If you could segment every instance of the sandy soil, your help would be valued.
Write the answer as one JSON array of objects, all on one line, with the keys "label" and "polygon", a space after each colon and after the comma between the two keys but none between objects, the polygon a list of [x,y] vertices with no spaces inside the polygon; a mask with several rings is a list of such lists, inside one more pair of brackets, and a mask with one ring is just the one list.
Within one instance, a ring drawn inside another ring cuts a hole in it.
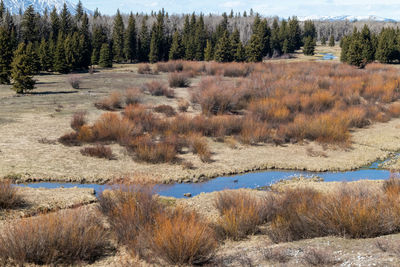
[{"label": "sandy soil", "polygon": [[[135,162],[125,149],[115,144],[111,146],[117,160],[98,159],[82,156],[78,151],[83,147],[66,147],[55,141],[62,135],[71,131],[69,124],[73,113],[77,111],[87,111],[90,120],[94,120],[103,112],[96,109],[93,104],[98,99],[109,95],[110,92],[116,90],[122,92],[128,88],[141,85],[145,82],[154,79],[167,82],[167,75],[136,75],[135,65],[119,65],[114,69],[93,74],[80,74],[82,81],[81,90],[72,90],[66,82],[68,75],[43,75],[38,77],[37,88],[32,95],[17,96],[6,86],[0,84],[0,177],[8,177],[20,181],[58,181],[92,183],[105,183],[115,178],[145,176],[153,176],[156,182],[199,181],[220,176],[269,169],[285,169],[319,171],[340,171],[353,170],[379,160],[387,158],[400,149],[399,135],[400,119],[395,119],[387,123],[379,123],[352,133],[353,146],[349,149],[333,148],[326,148],[316,143],[290,144],[283,146],[268,145],[252,146],[239,145],[234,149],[223,143],[219,143],[209,139],[213,162],[209,164],[202,163],[197,156],[190,153],[179,156],[183,159],[192,162],[195,168],[189,170],[178,164],[161,164],[155,165]],[[144,104],[169,104],[176,107],[177,100],[144,95]],[[190,89],[176,89],[177,98],[188,98]],[[190,114],[200,112],[198,107],[194,106],[189,109]],[[198,82],[198,77],[192,83]],[[398,164],[387,168],[396,167]]]}]

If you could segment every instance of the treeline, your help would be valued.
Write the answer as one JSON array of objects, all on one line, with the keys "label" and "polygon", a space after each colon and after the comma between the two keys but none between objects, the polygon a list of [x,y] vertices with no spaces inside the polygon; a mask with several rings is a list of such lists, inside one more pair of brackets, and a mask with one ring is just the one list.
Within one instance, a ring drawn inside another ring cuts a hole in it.
[{"label": "treeline", "polygon": [[[316,38],[316,32],[315,25],[310,21],[306,22],[302,28],[296,17],[280,21],[276,18],[272,21],[268,21],[251,12],[252,19],[251,34],[248,41],[244,42],[236,23],[232,25],[228,22],[233,19],[233,11],[230,15],[224,14],[215,28],[205,24],[204,15],[185,15],[183,26],[176,23],[171,27],[169,15],[162,10],[156,14],[142,16],[130,14],[126,24],[119,10],[113,18],[111,32],[106,22],[109,17],[103,16],[96,10],[92,17],[85,13],[80,1],[73,16],[65,4],[60,13],[55,9],[40,16],[31,5],[20,16],[12,16],[1,1],[0,6],[0,83],[16,82],[17,65],[21,70],[21,65],[26,64],[26,74],[32,75],[44,71],[50,71],[64,73],[88,69],[92,65],[99,65],[103,67],[111,67],[114,62],[154,62],[180,59],[189,60],[214,60],[219,62],[242,61],[254,62],[259,61],[266,57],[277,57],[287,53],[291,53],[305,45],[304,53],[313,54]],[[23,58],[17,64],[16,59]],[[150,27],[149,21],[153,22]],[[141,21],[137,22],[139,16]],[[242,16],[247,17],[247,13]]]},{"label": "treeline", "polygon": [[342,38],[340,45],[342,49],[341,56],[341,61],[353,65],[363,68],[367,64],[371,62],[376,61],[383,63],[396,63],[400,61],[400,29],[391,27],[384,28],[377,34],[373,33],[367,25],[364,25],[363,29],[359,31],[355,28],[351,34]]}]

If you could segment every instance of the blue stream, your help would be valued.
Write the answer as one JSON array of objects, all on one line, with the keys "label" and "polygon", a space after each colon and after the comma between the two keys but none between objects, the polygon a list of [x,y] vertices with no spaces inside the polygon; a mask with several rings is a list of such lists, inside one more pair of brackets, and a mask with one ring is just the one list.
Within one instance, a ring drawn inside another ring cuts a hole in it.
[{"label": "blue stream", "polygon": [[[156,185],[156,191],[159,195],[180,198],[184,197],[183,194],[190,193],[194,196],[204,192],[206,193],[228,189],[251,188],[252,189],[270,185],[284,179],[289,179],[296,176],[310,177],[317,176],[323,178],[325,182],[336,181],[354,181],[366,179],[371,180],[382,180],[387,179],[391,176],[391,171],[378,169],[379,161],[368,167],[354,171],[342,172],[319,172],[297,171],[273,170],[245,174],[225,177],[219,177],[205,182],[197,183],[179,183],[167,185]],[[83,188],[92,188],[98,194],[105,189],[109,188],[109,185],[90,184],[62,183],[40,182],[39,183],[19,184],[19,186],[34,188],[61,188],[59,187],[70,188],[74,187]]]}]

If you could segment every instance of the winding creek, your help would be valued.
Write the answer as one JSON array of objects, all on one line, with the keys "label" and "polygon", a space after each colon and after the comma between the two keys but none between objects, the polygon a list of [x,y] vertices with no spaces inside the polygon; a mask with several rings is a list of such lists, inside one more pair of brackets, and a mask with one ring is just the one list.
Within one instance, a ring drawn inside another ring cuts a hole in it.
[{"label": "winding creek", "polygon": [[[321,177],[325,182],[340,181],[376,180],[384,180],[389,178],[393,173],[388,170],[378,168],[384,162],[375,162],[370,165],[355,171],[339,172],[316,172],[300,171],[278,170],[271,170],[225,177],[219,177],[205,182],[197,183],[178,183],[166,185],[156,185],[156,191],[159,195],[178,198],[183,198],[185,193],[190,193],[193,197],[203,192],[206,193],[228,189],[235,189],[246,188],[253,189],[268,186],[281,180],[290,179],[294,177]],[[70,188],[74,187],[83,188],[93,188],[97,194],[105,189],[110,187],[109,185],[91,184],[61,183],[41,182],[39,183],[18,184],[17,186],[36,188],[61,188],[59,187]],[[399,175],[399,173],[394,174]]]}]

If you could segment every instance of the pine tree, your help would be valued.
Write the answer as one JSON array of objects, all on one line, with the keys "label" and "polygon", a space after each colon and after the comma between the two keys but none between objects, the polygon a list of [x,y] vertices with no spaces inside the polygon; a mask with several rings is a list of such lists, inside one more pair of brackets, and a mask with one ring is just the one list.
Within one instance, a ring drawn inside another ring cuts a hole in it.
[{"label": "pine tree", "polygon": [[334,47],[335,45],[335,40],[333,35],[331,35],[329,41],[329,45],[330,47]]},{"label": "pine tree", "polygon": [[262,54],[263,46],[262,41],[259,35],[259,34],[256,33],[252,35],[250,40],[246,47],[246,53],[247,61],[252,62],[257,62],[262,61]]},{"label": "pine tree", "polygon": [[48,43],[44,38],[42,38],[39,49],[39,57],[41,69],[43,71],[49,71],[51,68],[53,64],[52,54],[50,51],[50,49]]},{"label": "pine tree", "polygon": [[50,15],[51,26],[52,34],[52,35],[55,41],[57,39],[60,29],[60,22],[58,14],[56,8],[54,7]]},{"label": "pine tree", "polygon": [[214,58],[217,62],[228,62],[232,61],[232,53],[231,46],[230,44],[228,31],[225,31],[221,38],[218,40],[215,51]]},{"label": "pine tree", "polygon": [[210,61],[213,60],[214,57],[213,52],[213,48],[212,44],[210,40],[207,40],[206,45],[205,51],[204,52],[204,56],[206,61]]},{"label": "pine tree", "polygon": [[80,22],[82,20],[84,13],[83,5],[82,4],[81,0],[79,0],[77,6],[76,4],[75,15],[75,20],[76,22]]},{"label": "pine tree", "polygon": [[315,47],[316,45],[314,39],[310,35],[306,37],[305,37],[304,41],[304,45],[303,50],[304,55],[314,55]]},{"label": "pine tree", "polygon": [[148,57],[150,50],[150,41],[148,29],[147,24],[147,17],[145,16],[142,21],[141,29],[139,34],[138,43],[138,57],[139,61],[143,62],[147,62],[149,60]]},{"label": "pine tree", "polygon": [[183,48],[181,37],[178,31],[176,30],[173,36],[173,38],[171,48],[169,54],[169,59],[171,60],[175,60],[182,59],[184,55],[184,46]]},{"label": "pine tree", "polygon": [[321,39],[321,45],[326,46],[326,43],[327,41],[325,36],[322,36]]},{"label": "pine tree", "polygon": [[131,13],[129,17],[128,25],[126,30],[125,37],[124,51],[125,55],[125,59],[130,61],[132,64],[133,60],[137,59],[137,41],[136,24],[135,19],[132,13]]},{"label": "pine tree", "polygon": [[194,59],[198,61],[200,61],[204,60],[204,50],[206,45],[206,41],[207,35],[204,23],[203,15],[201,13],[200,16],[196,23],[196,26],[194,34],[194,42],[195,52]]},{"label": "pine tree", "polygon": [[25,52],[28,58],[28,61],[31,69],[33,74],[35,74],[39,73],[41,68],[40,63],[40,59],[37,51],[39,50],[38,45],[39,44],[30,42],[26,45],[26,49]]},{"label": "pine tree", "polygon": [[379,36],[378,45],[376,51],[376,58],[379,62],[384,63],[390,63],[397,59],[398,59],[398,48],[396,37],[396,33],[394,29],[390,28],[383,28]]},{"label": "pine tree", "polygon": [[340,61],[343,62],[347,62],[347,55],[349,47],[350,39],[350,37],[346,36],[342,38],[340,42],[341,52]]},{"label": "pine tree", "polygon": [[81,27],[79,32],[80,34],[80,45],[81,59],[79,65],[80,68],[87,69],[91,63],[91,49],[92,51],[91,43],[89,27],[89,19],[86,13],[85,12],[82,18],[82,22]]},{"label": "pine tree", "polygon": [[104,68],[111,68],[112,66],[112,59],[111,50],[108,44],[106,43],[104,43],[101,48],[100,53],[99,65]]},{"label": "pine tree", "polygon": [[246,52],[244,47],[242,43],[243,42],[239,42],[237,49],[234,55],[234,60],[237,62],[242,62],[246,60]]},{"label": "pine tree", "polygon": [[60,32],[58,36],[57,41],[54,57],[54,63],[53,70],[58,72],[61,73],[68,73],[70,70],[67,64],[66,59],[64,40],[64,36],[62,32]]},{"label": "pine tree", "polygon": [[279,19],[275,18],[272,25],[271,36],[270,40],[271,44],[270,44],[272,56],[275,57],[280,56],[282,53],[282,44],[280,36],[280,29],[279,25],[278,20]]},{"label": "pine tree", "polygon": [[364,25],[364,26],[361,32],[360,38],[363,45],[362,53],[362,57],[367,63],[374,61],[375,56],[375,52],[374,45],[373,45],[371,33],[367,25]]},{"label": "pine tree", "polygon": [[117,10],[117,13],[114,19],[113,34],[113,52],[114,60],[117,62],[121,62],[125,59],[124,52],[124,30],[125,32],[123,20],[119,10]]},{"label": "pine tree", "polygon": [[314,21],[308,20],[307,19],[304,23],[304,30],[303,37],[304,39],[310,36],[312,39],[316,39],[317,35],[316,28],[313,22]]},{"label": "pine tree", "polygon": [[159,61],[159,56],[158,58],[159,53],[158,39],[157,28],[155,24],[154,24],[152,29],[152,33],[151,37],[150,46],[149,59],[150,63],[154,63],[158,61]]},{"label": "pine tree", "polygon": [[12,57],[12,48],[11,39],[9,33],[5,27],[1,26],[0,27],[0,84],[9,84],[10,82],[11,69]]},{"label": "pine tree", "polygon": [[26,49],[25,43],[20,43],[17,49],[14,54],[14,58],[12,64],[12,68],[11,75],[13,82],[13,89],[19,94],[25,93],[27,91],[34,89],[35,84],[35,80],[34,80],[32,75],[33,73],[31,67],[29,63],[29,58],[26,54],[25,47]]},{"label": "pine tree", "polygon": [[185,50],[185,59],[188,60],[194,60],[196,55],[196,46],[195,42],[196,36],[195,37],[196,31],[196,17],[194,13],[193,13],[191,17],[190,23],[189,26],[189,34],[186,41]]},{"label": "pine tree", "polygon": [[91,64],[94,65],[98,64],[99,59],[100,55],[101,45],[102,47],[103,43],[107,43],[109,41],[108,40],[105,28],[101,25],[96,25],[93,29],[92,46],[93,48],[91,58]]},{"label": "pine tree", "polygon": [[232,60],[236,61],[235,55],[239,45],[240,41],[240,34],[237,28],[235,28],[235,29],[231,35],[230,38],[231,49],[231,53],[233,56]]},{"label": "pine tree", "polygon": [[363,46],[362,41],[358,34],[352,37],[348,47],[346,58],[348,64],[363,68],[367,62],[366,61],[363,57],[362,54]]},{"label": "pine tree", "polygon": [[286,53],[292,53],[296,50],[300,49],[302,45],[301,30],[299,24],[299,23],[296,17],[292,17],[289,21],[288,23],[287,34],[287,49]]},{"label": "pine tree", "polygon": [[4,1],[2,0],[0,2],[0,22],[1,20],[5,14],[6,9],[5,8]]},{"label": "pine tree", "polygon": [[22,39],[25,43],[32,42],[36,41],[38,37],[38,22],[35,11],[32,5],[30,5],[25,11],[22,18],[21,25],[21,31]]},{"label": "pine tree", "polygon": [[164,37],[164,14],[163,12],[159,12],[157,16],[157,22],[153,24],[152,31],[152,35],[150,45],[149,59],[151,63],[166,59],[165,51],[165,47],[164,47],[166,43]]},{"label": "pine tree", "polygon": [[64,3],[63,8],[60,15],[60,31],[64,34],[66,35],[72,31],[72,20],[70,12],[68,10],[66,3]]}]

